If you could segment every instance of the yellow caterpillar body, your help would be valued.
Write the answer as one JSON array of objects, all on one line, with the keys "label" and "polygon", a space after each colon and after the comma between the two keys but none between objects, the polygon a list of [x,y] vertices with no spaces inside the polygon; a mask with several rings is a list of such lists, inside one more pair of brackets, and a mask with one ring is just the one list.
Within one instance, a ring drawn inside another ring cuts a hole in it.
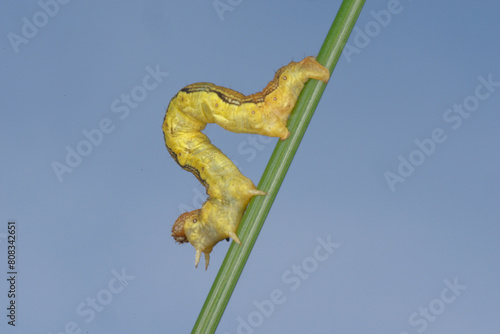
[{"label": "yellow caterpillar body", "polygon": [[238,168],[201,132],[208,123],[215,123],[232,132],[258,134],[285,139],[291,134],[286,126],[287,120],[306,81],[311,78],[328,82],[330,72],[312,57],[308,57],[300,62],[292,62],[277,71],[273,80],[260,92],[246,96],[236,91],[209,83],[195,83],[180,90],[171,100],[164,119],[163,130],[167,149],[176,162],[184,169],[193,173],[206,188],[208,198],[201,208],[181,215],[173,225],[172,235],[177,242],[182,243],[189,242],[196,248],[195,265],[199,263],[201,253],[205,254],[206,268],[208,268],[210,251],[219,241],[229,238],[241,244],[235,232],[251,197],[266,194],[257,189],[251,180],[242,175]]}]

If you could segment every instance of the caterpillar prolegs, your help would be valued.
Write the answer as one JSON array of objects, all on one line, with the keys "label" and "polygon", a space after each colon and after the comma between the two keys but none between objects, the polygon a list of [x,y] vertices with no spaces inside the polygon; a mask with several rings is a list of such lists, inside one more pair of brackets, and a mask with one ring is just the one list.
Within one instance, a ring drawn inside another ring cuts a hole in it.
[{"label": "caterpillar prolegs", "polygon": [[288,118],[305,83],[309,78],[328,82],[330,72],[312,57],[308,57],[299,62],[293,62],[279,69],[270,83],[260,92],[246,96],[236,91],[209,83],[197,83],[184,87],[172,98],[167,109],[163,125],[163,130],[167,149],[176,162],[184,169],[193,173],[206,188],[208,198],[201,208],[181,215],[173,225],[172,235],[178,243],[190,242],[196,249],[195,266],[200,262],[201,253],[205,253],[206,270],[209,264],[209,255],[213,248],[219,241],[229,238],[241,244],[236,232],[243,214],[251,198],[266,193],[257,189],[251,180],[242,175],[238,168],[201,132],[208,123],[215,123],[227,130],[238,133],[258,134],[285,139],[291,134],[286,126]]}]

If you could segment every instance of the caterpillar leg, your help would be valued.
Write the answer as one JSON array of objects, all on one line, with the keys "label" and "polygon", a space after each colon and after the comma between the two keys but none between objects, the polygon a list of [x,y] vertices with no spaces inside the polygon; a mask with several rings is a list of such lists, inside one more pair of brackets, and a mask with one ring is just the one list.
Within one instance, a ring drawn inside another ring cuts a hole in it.
[{"label": "caterpillar leg", "polygon": [[[202,251],[199,249],[196,250],[195,259],[195,267],[197,268],[198,265],[200,261]],[[229,235],[230,239],[231,238],[237,243],[241,245],[241,242],[237,236],[234,232],[230,232]],[[205,270],[207,270],[209,265],[210,257],[209,253],[204,253],[205,255]]]},{"label": "caterpillar leg", "polygon": [[237,243],[241,245],[242,244],[240,240],[237,235],[233,232],[229,232],[229,237],[235,241]]},{"label": "caterpillar leg", "polygon": [[[195,261],[195,268],[197,268],[198,264],[199,264],[202,251],[200,250],[196,250]],[[207,270],[209,265],[210,256],[209,253],[205,253],[205,270]]]},{"label": "caterpillar leg", "polygon": [[267,195],[267,193],[257,189],[252,189],[247,192],[253,196],[260,196]]}]

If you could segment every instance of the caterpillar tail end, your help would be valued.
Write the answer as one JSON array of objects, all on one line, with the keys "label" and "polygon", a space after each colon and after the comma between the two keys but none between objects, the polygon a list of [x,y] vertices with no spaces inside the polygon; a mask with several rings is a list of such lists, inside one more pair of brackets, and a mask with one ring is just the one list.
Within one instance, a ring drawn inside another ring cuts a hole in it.
[{"label": "caterpillar tail end", "polygon": [[330,73],[329,70],[316,61],[315,57],[310,56],[305,58],[301,61],[299,63],[303,70],[305,75],[309,78],[319,80],[327,83],[330,77]]}]

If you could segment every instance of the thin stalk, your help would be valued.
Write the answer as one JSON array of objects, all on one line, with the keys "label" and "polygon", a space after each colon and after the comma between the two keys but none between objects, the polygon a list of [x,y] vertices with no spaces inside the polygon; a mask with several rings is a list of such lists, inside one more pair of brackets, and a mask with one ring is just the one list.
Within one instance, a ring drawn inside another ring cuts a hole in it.
[{"label": "thin stalk", "polygon": [[[214,333],[224,312],[229,300],[248,258],[289,167],[325,88],[326,84],[315,80],[310,80],[305,86],[297,102],[287,125],[292,134],[287,140],[278,142],[257,188],[264,191],[269,195],[254,197],[247,208],[237,233],[243,244],[239,245],[233,242],[230,247],[194,326],[192,332],[201,334]],[[364,4],[365,0],[344,0],[316,58],[323,65],[332,73]]]}]

